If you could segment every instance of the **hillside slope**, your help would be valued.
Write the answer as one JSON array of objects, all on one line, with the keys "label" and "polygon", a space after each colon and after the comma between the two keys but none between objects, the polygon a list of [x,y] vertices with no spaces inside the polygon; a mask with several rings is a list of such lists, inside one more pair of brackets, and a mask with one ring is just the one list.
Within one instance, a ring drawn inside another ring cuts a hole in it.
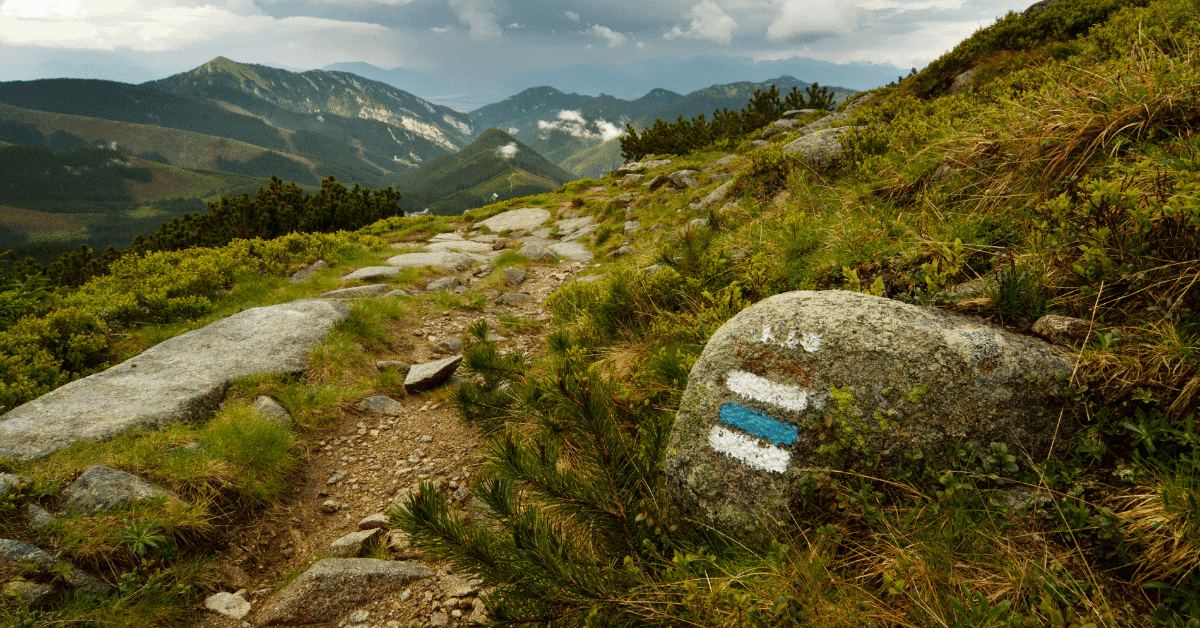
[{"label": "hillside slope", "polygon": [[387,182],[404,193],[404,206],[410,211],[428,210],[431,214],[444,215],[457,214],[469,209],[512,198],[550,191],[577,177],[563,170],[508,134],[498,129],[488,129],[462,151],[432,161],[416,169],[391,177]]}]

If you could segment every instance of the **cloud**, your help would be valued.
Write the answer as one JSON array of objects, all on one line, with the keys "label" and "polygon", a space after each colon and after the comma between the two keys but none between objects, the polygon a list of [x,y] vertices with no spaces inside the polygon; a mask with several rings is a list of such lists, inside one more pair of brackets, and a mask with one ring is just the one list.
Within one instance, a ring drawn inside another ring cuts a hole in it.
[{"label": "cloud", "polygon": [[449,0],[449,7],[456,12],[461,23],[469,27],[469,32],[471,39],[479,41],[484,40],[497,40],[502,38],[502,32],[495,12],[490,9],[490,3],[485,0]]},{"label": "cloud", "polygon": [[583,117],[580,111],[562,110],[557,114],[557,120],[551,121],[538,120],[538,128],[544,138],[552,132],[557,131],[566,133],[575,137],[594,140],[605,141],[618,137],[624,133],[623,129],[601,118],[597,119],[590,123]]},{"label": "cloud", "polygon": [[580,16],[578,13],[571,11],[564,11],[564,15],[569,19],[576,22],[580,22]]},{"label": "cloud", "polygon": [[767,37],[774,40],[795,39],[811,39],[835,33],[848,33],[852,31],[862,9],[851,0],[784,0],[774,21],[767,29]]},{"label": "cloud", "polygon": [[609,49],[617,47],[625,43],[628,39],[627,35],[614,31],[607,27],[599,25],[593,25],[587,32],[600,38],[605,40]]},{"label": "cloud", "polygon": [[444,33],[448,32],[453,29],[449,25],[444,27],[432,27],[428,30],[435,33]]},{"label": "cloud", "polygon": [[513,158],[519,150],[515,143],[509,143],[496,149],[498,156],[507,159]]},{"label": "cloud", "polygon": [[512,29],[519,29],[524,27],[520,24],[515,22],[510,24],[509,24],[507,28]]},{"label": "cloud", "polygon": [[663,34],[663,38],[669,40],[679,38],[700,39],[728,45],[732,40],[732,32],[737,26],[737,22],[727,14],[712,0],[704,0],[695,6],[684,16],[692,18],[689,29],[685,31],[678,25]]},{"label": "cloud", "polygon": [[[208,4],[201,6],[181,6],[172,0],[42,0],[7,0],[0,7],[0,44],[67,49],[108,50],[126,49],[141,52],[188,50],[199,44],[227,42],[233,48],[248,39],[288,41],[360,38],[375,36],[388,31],[385,27],[375,24],[299,16],[279,18],[262,15],[242,15],[225,7]],[[245,3],[232,2],[233,9],[246,10]]]}]

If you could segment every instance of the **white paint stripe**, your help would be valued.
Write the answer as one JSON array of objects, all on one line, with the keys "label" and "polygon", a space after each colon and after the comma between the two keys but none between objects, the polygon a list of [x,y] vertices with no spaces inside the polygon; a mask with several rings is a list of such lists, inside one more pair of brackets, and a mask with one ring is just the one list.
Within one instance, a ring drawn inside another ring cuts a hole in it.
[{"label": "white paint stripe", "polygon": [[774,405],[791,411],[800,412],[807,408],[808,400],[808,393],[798,387],[774,382],[747,372],[734,370],[727,374],[727,386],[733,392],[745,398]]},{"label": "white paint stripe", "polygon": [[780,473],[785,472],[790,460],[790,453],[772,445],[760,445],[758,439],[725,429],[719,426],[714,426],[710,432],[709,442],[713,449],[739,460],[756,469]]}]

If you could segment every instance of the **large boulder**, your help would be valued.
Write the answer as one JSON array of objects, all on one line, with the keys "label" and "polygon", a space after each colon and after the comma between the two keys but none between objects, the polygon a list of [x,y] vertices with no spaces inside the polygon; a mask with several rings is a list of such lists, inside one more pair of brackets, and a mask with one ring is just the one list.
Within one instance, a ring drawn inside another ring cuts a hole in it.
[{"label": "large boulder", "polygon": [[532,231],[540,227],[551,217],[551,213],[545,209],[529,207],[506,211],[474,224],[473,229],[479,229],[486,226],[491,232],[514,231],[524,230]]},{"label": "large boulder", "polygon": [[70,383],[0,416],[0,456],[36,460],[77,442],[105,440],[133,429],[199,418],[215,409],[222,399],[229,380],[262,373],[304,372],[308,351],[322,341],[333,325],[349,314],[349,304],[323,299],[307,299],[266,307],[251,308],[198,329],[167,340],[110,369]]},{"label": "large boulder", "polygon": [[435,575],[428,567],[416,563],[358,558],[326,558],[318,562],[283,589],[271,597],[255,617],[255,625],[302,625],[332,621],[345,614],[348,609],[364,603],[397,596],[414,581],[425,579]]},{"label": "large boulder", "polygon": [[133,474],[113,469],[103,465],[95,465],[85,470],[76,480],[62,492],[64,509],[80,511],[89,515],[110,511],[119,506],[161,497],[178,501],[178,495],[152,484]]},{"label": "large boulder", "polygon": [[844,127],[828,128],[805,135],[787,144],[783,148],[784,154],[789,155],[795,154],[804,159],[818,165],[826,165],[835,161],[843,155],[843,146],[841,142],[841,135],[858,130],[865,127],[848,126]]},{"label": "large boulder", "polygon": [[739,529],[752,530],[785,513],[795,484],[813,469],[830,468],[867,471],[899,462],[906,451],[919,449],[930,455],[940,455],[949,444],[964,443],[986,451],[992,443],[1004,443],[1021,461],[1045,459],[1056,441],[1060,447],[1069,433],[1059,422],[1059,407],[1049,393],[1073,370],[1071,357],[1041,340],[1013,334],[978,319],[848,291],[800,291],[773,296],[743,310],[714,333],[691,372],[672,433],[666,463],[669,491],[679,510],[689,516]]}]

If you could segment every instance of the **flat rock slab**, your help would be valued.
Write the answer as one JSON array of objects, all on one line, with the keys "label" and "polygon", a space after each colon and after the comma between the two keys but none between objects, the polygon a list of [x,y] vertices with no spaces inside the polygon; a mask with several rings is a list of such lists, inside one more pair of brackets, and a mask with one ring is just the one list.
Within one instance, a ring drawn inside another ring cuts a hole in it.
[{"label": "flat rock slab", "polygon": [[441,360],[412,366],[405,380],[405,390],[410,393],[429,389],[435,387],[450,377],[464,357],[458,355]]},{"label": "flat rock slab", "polygon": [[227,592],[220,592],[206,598],[205,603],[205,607],[209,610],[222,616],[235,620],[241,620],[248,614],[251,609],[251,604],[243,598],[237,595]]},{"label": "flat rock slab", "polygon": [[536,208],[521,208],[502,213],[475,224],[473,228],[478,229],[483,225],[493,232],[525,230],[532,231],[543,225],[551,216],[550,212],[544,209]]},{"label": "flat rock slab", "polygon": [[476,259],[464,253],[451,251],[430,251],[403,254],[392,257],[387,260],[387,264],[401,268],[414,268],[433,267],[441,269],[447,272],[452,272],[468,268],[474,265]]},{"label": "flat rock slab", "polygon": [[397,415],[401,413],[403,409],[403,405],[387,396],[378,395],[365,398],[359,404],[359,408],[368,411],[392,415]]},{"label": "flat rock slab", "polygon": [[379,296],[390,289],[390,286],[386,284],[374,284],[370,285],[339,289],[326,292],[321,295],[324,298],[355,298]]},{"label": "flat rock slab", "polygon": [[381,528],[369,528],[347,534],[332,542],[329,548],[330,556],[339,557],[345,558],[356,557],[372,544],[381,542],[385,531]]},{"label": "flat rock slab", "polygon": [[68,510],[75,510],[91,515],[112,510],[121,505],[134,503],[160,497],[165,497],[178,500],[178,496],[167,490],[149,483],[138,476],[101,465],[95,465],[85,470],[76,480],[63,491],[63,507]]},{"label": "flat rock slab", "polygon": [[575,261],[589,262],[593,259],[594,255],[582,242],[575,241],[551,245],[549,249],[556,254],[562,257]]},{"label": "flat rock slab", "polygon": [[292,422],[291,414],[273,398],[266,395],[259,395],[251,408],[257,413],[275,422],[289,426]]},{"label": "flat rock slab", "polygon": [[255,617],[255,625],[302,625],[337,620],[349,609],[366,602],[376,601],[399,594],[413,582],[433,576],[433,572],[427,567],[416,563],[359,558],[340,559],[330,558],[319,561],[290,584],[269,599]]},{"label": "flat rock slab", "polygon": [[0,417],[0,456],[29,460],[40,458],[78,442],[104,440],[134,429],[193,419],[209,414],[220,403],[229,381],[253,374],[304,372],[308,351],[321,342],[336,322],[348,316],[349,305],[336,301],[309,298],[279,305],[249,309],[196,330],[171,338],[108,370],[68,384],[16,408]]},{"label": "flat rock slab", "polygon": [[468,241],[446,241],[429,244],[425,248],[429,251],[435,252],[442,251],[453,251],[480,254],[481,255],[491,255],[495,253],[491,243]]},{"label": "flat rock slab", "polygon": [[340,278],[343,282],[373,279],[380,277],[390,277],[399,275],[404,272],[404,269],[396,266],[372,266],[358,269]]}]

